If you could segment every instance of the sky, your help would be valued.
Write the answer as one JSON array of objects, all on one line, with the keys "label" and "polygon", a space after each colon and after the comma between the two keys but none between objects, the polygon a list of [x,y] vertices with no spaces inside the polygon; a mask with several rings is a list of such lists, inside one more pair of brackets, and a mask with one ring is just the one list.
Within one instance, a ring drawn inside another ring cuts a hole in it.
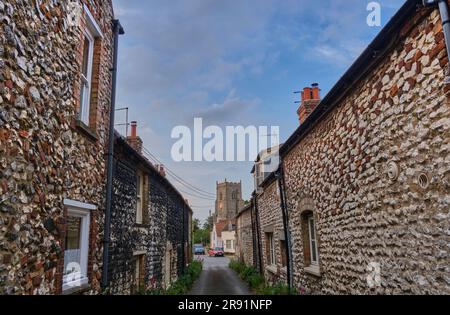
[{"label": "sky", "polygon": [[[138,133],[147,149],[170,170],[189,185],[169,175],[169,179],[183,194],[193,207],[195,217],[203,221],[214,208],[214,197],[217,181],[242,181],[243,198],[248,200],[254,188],[251,174],[252,162],[175,162],[171,155],[172,146],[178,141],[170,136],[176,125],[192,128],[195,116],[203,118],[203,126],[280,126],[280,142],[285,141],[298,127],[297,107],[298,95],[293,93],[316,82],[320,84],[322,98],[326,94],[401,6],[405,0],[381,0],[381,26],[369,27],[367,23],[367,5],[372,1],[360,0],[143,0],[113,0],[115,13],[127,33],[120,38],[117,97],[117,108],[129,107],[129,121],[138,121]],[[116,124],[125,123],[125,112],[117,112]],[[117,126],[118,130],[125,134],[123,127]]]}]

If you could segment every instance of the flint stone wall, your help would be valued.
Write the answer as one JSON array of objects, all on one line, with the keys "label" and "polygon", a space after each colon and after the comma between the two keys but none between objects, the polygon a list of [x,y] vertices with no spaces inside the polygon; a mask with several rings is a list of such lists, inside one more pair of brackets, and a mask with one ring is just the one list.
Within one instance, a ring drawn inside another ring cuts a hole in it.
[{"label": "flint stone wall", "polygon": [[[282,267],[282,255],[280,241],[284,239],[284,232],[282,216],[282,212],[280,204],[279,190],[276,179],[264,188],[263,192],[257,196],[259,220],[261,233],[259,241],[262,247],[262,257],[264,277],[268,283],[274,284],[286,282],[286,267]],[[275,265],[271,265],[269,259],[269,245],[267,241],[267,233],[273,233],[275,248]]]},{"label": "flint stone wall", "polygon": [[[449,87],[444,85],[444,74],[448,63],[439,13],[436,9],[422,18],[416,16],[400,33],[400,41],[369,76],[360,81],[332,112],[315,126],[284,159],[285,177],[293,245],[294,283],[296,287],[314,293],[337,294],[427,294],[450,293],[450,112],[447,94]],[[302,210],[314,211],[317,221],[321,273],[320,277],[305,273],[300,216]],[[367,280],[372,274],[369,267],[372,262],[381,266],[381,285],[370,286]],[[390,161],[397,164],[399,172],[398,178],[393,180],[386,174]],[[419,186],[419,177],[423,172],[430,181],[427,188]]]},{"label": "flint stone wall", "polygon": [[64,198],[96,205],[99,209],[91,214],[91,235],[89,265],[90,293],[98,293],[101,268],[105,173],[104,149],[107,133],[111,81],[112,39],[111,23],[113,12],[111,1],[95,0],[85,1],[96,19],[103,33],[100,53],[96,57],[98,72],[96,95],[97,120],[93,126],[96,138],[88,137],[73,124],[77,116],[81,66],[82,31],[80,27],[72,27],[68,22],[71,12],[66,1],[41,1],[1,0],[0,5],[1,32],[0,43],[0,294],[50,294],[61,293],[64,250],[65,218],[63,203]]}]

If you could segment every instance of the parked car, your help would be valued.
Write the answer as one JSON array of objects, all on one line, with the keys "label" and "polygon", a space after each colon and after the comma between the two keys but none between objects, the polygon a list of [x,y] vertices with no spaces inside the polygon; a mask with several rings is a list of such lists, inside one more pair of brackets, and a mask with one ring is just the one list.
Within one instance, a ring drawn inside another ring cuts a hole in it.
[{"label": "parked car", "polygon": [[223,248],[219,248],[217,247],[213,249],[210,249],[208,253],[210,257],[224,257],[224,252]]},{"label": "parked car", "polygon": [[194,254],[197,255],[205,255],[205,247],[204,249],[203,245],[199,244],[195,244],[194,247]]}]

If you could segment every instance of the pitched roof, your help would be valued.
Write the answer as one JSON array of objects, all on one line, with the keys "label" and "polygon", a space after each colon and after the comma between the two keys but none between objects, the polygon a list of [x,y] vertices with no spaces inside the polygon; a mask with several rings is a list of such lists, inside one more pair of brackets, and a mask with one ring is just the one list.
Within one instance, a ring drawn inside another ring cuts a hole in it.
[{"label": "pitched roof", "polygon": [[428,13],[432,10],[425,8],[417,10],[422,1],[418,0],[407,0],[406,2],[392,18],[373,41],[368,46],[362,54],[339,80],[317,107],[316,109],[298,129],[293,134],[280,149],[280,155],[284,157],[314,128],[317,123],[337,106],[342,98],[348,93],[350,89],[367,76],[379,63],[394,46],[404,35],[402,31],[405,25],[410,26],[414,24],[413,18]]},{"label": "pitched roof", "polygon": [[179,197],[186,207],[190,213],[194,213],[192,209],[184,197],[167,178],[161,175],[161,174],[149,160],[144,156],[138,152],[132,147],[129,144],[124,137],[121,136],[120,133],[115,130],[114,134],[116,142],[116,145],[120,146],[125,149],[127,153],[131,155],[145,165],[148,170],[153,173],[157,177],[159,181],[163,183]]},{"label": "pitched roof", "polygon": [[215,224],[215,228],[217,236],[220,237],[222,236],[222,232],[232,231],[235,230],[231,227],[230,229],[230,225],[235,225],[237,221],[233,220],[221,220]]}]

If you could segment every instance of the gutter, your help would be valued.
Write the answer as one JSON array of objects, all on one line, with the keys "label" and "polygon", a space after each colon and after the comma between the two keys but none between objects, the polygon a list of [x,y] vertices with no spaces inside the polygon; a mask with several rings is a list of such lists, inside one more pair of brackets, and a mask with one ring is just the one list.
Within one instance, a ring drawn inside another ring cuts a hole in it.
[{"label": "gutter", "polygon": [[109,127],[108,147],[107,156],[107,172],[106,195],[106,203],[104,229],[103,250],[102,279],[101,284],[102,289],[106,289],[109,283],[108,279],[109,259],[110,231],[111,220],[112,198],[113,175],[114,149],[115,134],[114,131],[115,117],[116,97],[117,75],[118,51],[119,35],[125,34],[124,30],[118,20],[113,20],[114,47],[113,56],[112,81]]}]

